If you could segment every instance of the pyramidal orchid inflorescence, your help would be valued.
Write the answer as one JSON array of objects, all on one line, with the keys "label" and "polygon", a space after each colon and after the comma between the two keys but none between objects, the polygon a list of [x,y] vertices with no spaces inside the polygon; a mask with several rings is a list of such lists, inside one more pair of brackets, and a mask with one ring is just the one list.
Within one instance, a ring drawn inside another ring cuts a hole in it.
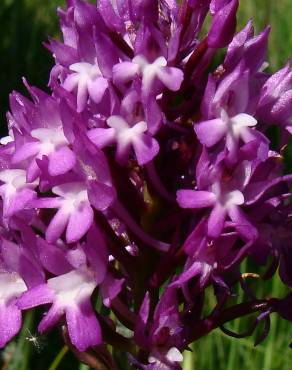
[{"label": "pyramidal orchid inflorescence", "polygon": [[[180,369],[184,351],[192,343],[219,326],[226,334],[238,337],[251,334],[261,320],[264,328],[257,342],[263,340],[269,332],[270,314],[276,312],[285,319],[292,320],[291,293],[284,297],[260,297],[244,279],[250,272],[260,272],[258,284],[263,284],[277,272],[285,285],[292,287],[292,236],[291,175],[285,169],[283,157],[292,129],[292,69],[289,63],[273,75],[265,71],[269,27],[256,36],[251,22],[236,34],[236,13],[239,0],[184,0],[180,2],[169,0],[98,0],[97,5],[81,0],[67,0],[67,8],[58,10],[63,37],[62,41],[50,40],[47,46],[56,61],[49,78],[49,92],[44,92],[24,81],[30,97],[12,91],[10,98],[10,110],[7,115],[9,135],[1,139],[0,154],[1,239],[0,244],[0,346],[4,347],[20,331],[23,311],[42,305],[44,314],[37,329],[43,333],[55,327],[61,328],[66,343],[81,360],[115,369],[112,358],[105,345],[127,352],[131,366],[141,369]],[[244,333],[234,333],[223,326],[229,321],[252,313],[255,320]],[[205,291],[212,287],[216,303],[206,315]],[[241,263],[247,259],[259,268],[254,271],[243,270]],[[233,298],[238,289],[243,289],[245,300],[235,305]],[[278,146],[269,139],[270,126],[279,133]],[[203,32],[202,27],[208,13],[211,18],[209,29]],[[121,327],[131,334],[124,337]]]}]

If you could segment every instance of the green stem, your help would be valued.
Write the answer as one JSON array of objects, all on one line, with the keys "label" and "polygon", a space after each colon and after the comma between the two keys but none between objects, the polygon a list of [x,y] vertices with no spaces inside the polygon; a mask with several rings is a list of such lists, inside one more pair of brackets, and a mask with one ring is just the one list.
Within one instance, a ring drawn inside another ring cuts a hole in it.
[{"label": "green stem", "polygon": [[79,370],[90,370],[90,369],[87,365],[83,364],[82,363],[79,367]]},{"label": "green stem", "polygon": [[65,345],[58,354],[55,358],[51,365],[50,366],[48,370],[56,370],[63,359],[67,353],[68,351],[68,347]]}]

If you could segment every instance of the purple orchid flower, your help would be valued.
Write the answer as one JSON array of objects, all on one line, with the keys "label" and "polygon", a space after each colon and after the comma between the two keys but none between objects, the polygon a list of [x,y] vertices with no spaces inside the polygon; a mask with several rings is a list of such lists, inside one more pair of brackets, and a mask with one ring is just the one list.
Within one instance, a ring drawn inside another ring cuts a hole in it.
[{"label": "purple orchid flower", "polygon": [[[233,174],[234,177],[225,176],[223,171],[215,173],[214,178],[210,181],[207,189],[197,190],[179,190],[177,193],[177,201],[182,208],[198,209],[207,208],[213,208],[208,219],[208,236],[214,238],[218,238],[221,234],[224,228],[226,217],[228,216],[243,237],[249,240],[256,238],[257,232],[254,226],[252,226],[248,218],[244,213],[241,208],[247,201],[245,195],[245,189],[250,179],[250,174],[248,169],[249,164],[243,162],[235,171]],[[203,178],[199,178],[199,183],[204,184]],[[201,176],[206,178],[206,173]]]},{"label": "purple orchid flower", "polygon": [[[31,99],[14,91],[10,96],[10,111],[7,115],[9,135],[0,139],[0,346],[4,347],[21,329],[21,310],[47,305],[46,312],[39,325],[39,331],[45,332],[59,324],[67,329],[66,344],[81,361],[95,360],[112,369],[116,367],[106,345],[127,351],[129,360],[135,368],[158,370],[180,370],[184,352],[191,343],[219,327],[228,335],[239,337],[250,335],[259,322],[263,322],[263,330],[256,344],[267,336],[270,326],[270,313],[277,313],[285,319],[291,320],[290,297],[258,297],[263,289],[253,292],[246,277],[242,262],[250,256],[256,265],[265,266],[268,271],[257,279],[259,285],[277,273],[286,286],[292,286],[291,219],[291,177],[283,163],[283,145],[287,144],[291,131],[291,64],[272,75],[265,71],[269,26],[256,36],[250,21],[243,30],[235,34],[238,0],[187,0],[180,2],[172,0],[101,0],[95,5],[82,0],[68,0],[66,9],[58,9],[63,41],[50,40],[47,46],[56,61],[49,79],[50,92],[46,93],[25,83]],[[256,312],[255,322],[244,333],[234,333],[224,327],[228,321]],[[268,137],[270,124],[281,128],[281,145],[272,147]],[[239,287],[249,299],[234,305],[233,291]],[[214,291],[215,304],[207,315],[204,309],[207,295]],[[214,68],[216,51],[222,48],[227,50],[222,64]],[[201,39],[203,24],[209,11],[211,18],[210,26]]]},{"label": "purple orchid flower", "polygon": [[185,269],[170,286],[175,287],[183,287],[187,299],[191,301],[191,293],[187,288],[187,282],[194,277],[199,277],[199,285],[200,289],[203,289],[212,281],[219,286],[228,291],[229,289],[229,282],[224,276],[224,272],[236,268],[247,251],[251,249],[252,242],[248,242],[236,250],[234,252],[233,248],[236,242],[238,242],[238,235],[235,233],[226,233],[216,240],[208,238],[208,223],[206,219],[203,219],[188,237],[184,245],[184,249],[189,257],[185,265]]},{"label": "purple orchid flower", "polygon": [[57,208],[58,210],[54,217],[52,219],[46,231],[46,240],[51,243],[56,241],[61,235],[66,227],[66,240],[69,244],[77,241],[84,236],[92,224],[93,220],[93,210],[88,199],[86,184],[79,182],[75,182],[73,183],[68,183],[53,187],[52,192],[59,197],[38,199],[34,200],[31,204],[32,207],[41,208]]},{"label": "purple orchid flower", "polygon": [[17,299],[28,289],[32,288],[44,281],[44,276],[40,266],[35,263],[33,256],[24,246],[21,247],[1,237],[0,258],[0,280],[1,284],[0,297],[0,326],[1,330],[0,347],[2,348],[18,333],[21,328],[22,321],[21,310],[17,305]]},{"label": "purple orchid flower", "polygon": [[67,90],[71,92],[75,89],[77,89],[77,112],[82,112],[85,108],[87,104],[88,97],[90,97],[95,103],[99,103],[104,95],[105,91],[108,87],[107,79],[103,78],[101,72],[97,64],[92,64],[83,62],[81,63],[76,63],[72,64],[69,68],[73,73],[68,75],[63,83],[63,87]]},{"label": "purple orchid flower", "polygon": [[90,139],[97,147],[102,148],[113,143],[117,143],[116,156],[116,161],[122,164],[125,163],[129,156],[131,148],[132,147],[136,156],[137,160],[140,165],[143,165],[152,160],[157,154],[159,150],[159,146],[156,140],[144,133],[147,132],[147,124],[144,120],[131,125],[121,116],[112,116],[107,119],[107,124],[110,128],[97,128],[89,131],[88,136]]},{"label": "purple orchid flower", "polygon": [[138,343],[150,350],[150,354],[148,358],[148,365],[138,364],[138,367],[144,369],[181,369],[179,363],[183,361],[183,357],[178,347],[180,346],[180,338],[182,331],[177,304],[176,294],[175,289],[167,288],[169,289],[165,292],[155,310],[153,320],[150,326],[149,334],[146,337],[145,332],[148,325],[150,299],[148,292],[145,296],[139,312],[139,318],[135,330],[135,336]]},{"label": "purple orchid flower", "polygon": [[289,133],[292,134],[292,112],[291,108],[292,86],[292,69],[288,63],[285,67],[270,77],[264,85],[261,92],[260,98],[257,109],[257,113],[262,120],[266,123],[272,124],[276,122],[284,126]]},{"label": "purple orchid flower", "polygon": [[0,195],[3,201],[3,217],[8,218],[20,211],[24,209],[37,195],[34,189],[38,186],[37,182],[29,183],[26,182],[26,171],[22,169],[8,169],[0,171],[0,181],[3,183],[0,187]]},{"label": "purple orchid flower", "polygon": [[[135,90],[125,96],[121,103],[120,110],[120,115],[112,115],[106,120],[107,128],[101,127],[91,129],[87,133],[88,138],[99,148],[102,149],[108,146],[116,143],[116,161],[121,164],[125,164],[127,161],[132,150],[133,150],[139,165],[144,165],[153,159],[157,154],[159,150],[158,142],[152,137],[151,132],[156,125],[156,119],[143,113],[143,109],[138,95]],[[145,118],[149,120],[150,125],[144,120]]]},{"label": "purple orchid flower", "polygon": [[199,140],[204,146],[211,147],[223,141],[228,152],[227,159],[229,163],[235,163],[237,159],[240,143],[248,144],[253,141],[257,142],[258,148],[262,151],[263,146],[268,146],[268,142],[266,137],[253,128],[258,124],[256,118],[248,113],[250,96],[249,92],[250,88],[250,83],[249,72],[240,65],[223,80],[222,80],[216,89],[216,83],[212,75],[209,79],[202,105],[202,110],[208,117],[208,119],[198,123],[194,127]]},{"label": "purple orchid flower", "polygon": [[[15,136],[15,152],[12,157],[12,163],[16,165],[28,161],[27,178],[29,182],[33,182],[40,174],[40,170],[36,160],[42,160],[44,156],[48,157],[49,162],[48,171],[53,176],[61,175],[71,170],[74,166],[77,158],[69,147],[69,143],[64,133],[60,113],[60,107],[58,101],[34,88],[29,88],[32,95],[35,101],[35,105],[16,95],[12,96],[11,108],[14,116]],[[21,100],[23,102],[20,106]]]},{"label": "purple orchid flower", "polygon": [[[123,62],[114,66],[113,71],[113,80],[117,85],[131,81],[136,75],[142,78],[142,94],[147,98],[154,88],[155,82],[160,81],[160,83],[170,90],[175,91],[179,90],[183,79],[183,72],[177,68],[167,66],[167,60],[162,56],[158,57],[151,63],[142,55],[136,55],[131,62]],[[159,94],[159,90],[157,90],[157,94]]]},{"label": "purple orchid flower", "polygon": [[[58,275],[47,280],[46,284],[41,284],[27,291],[18,299],[17,304],[21,309],[26,309],[40,305],[52,303],[51,307],[38,326],[41,332],[46,331],[53,327],[65,313],[70,338],[72,342],[78,350],[83,351],[90,347],[101,343],[101,330],[92,306],[90,300],[92,293],[98,285],[103,284],[107,276],[108,253],[100,232],[95,228],[91,228],[88,237],[87,244],[78,249],[66,252],[59,247],[47,243],[39,238],[38,243],[40,251],[43,255],[41,258],[45,268],[52,273]],[[109,303],[120,292],[122,281],[117,283],[113,294],[113,287],[105,290],[107,299]],[[98,251],[92,244],[93,239],[98,245]],[[53,263],[58,256],[58,267]]]}]

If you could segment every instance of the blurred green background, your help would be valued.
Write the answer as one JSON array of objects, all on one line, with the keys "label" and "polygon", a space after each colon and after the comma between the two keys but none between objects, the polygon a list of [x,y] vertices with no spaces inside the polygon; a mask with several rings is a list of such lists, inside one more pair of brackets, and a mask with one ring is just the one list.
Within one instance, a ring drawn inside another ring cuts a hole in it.
[{"label": "blurred green background", "polygon": [[[49,35],[58,37],[59,33],[56,12],[56,6],[63,6],[64,0],[0,0],[0,106],[1,132],[5,132],[6,126],[5,113],[8,108],[8,94],[12,89],[24,91],[21,80],[24,75],[31,84],[45,88],[52,63],[52,59],[49,53],[42,45]],[[292,351],[288,346],[292,339],[292,325],[273,316],[270,337],[257,347],[253,347],[255,337],[238,340],[231,339],[218,330],[193,345],[193,352],[185,352],[184,370],[292,370]],[[33,338],[36,332],[36,323],[42,313],[36,312],[27,314],[24,319],[24,327],[20,335],[1,353],[0,364],[0,370],[87,370],[86,366],[79,364],[63,345],[57,329],[44,338]],[[282,66],[291,55],[292,51],[292,0],[242,0],[239,13],[239,27],[243,26],[249,18],[253,17],[256,31],[260,31],[266,24],[271,24],[272,28],[269,47],[269,57],[270,69],[273,71]],[[260,284],[256,288],[259,296],[270,293],[275,296],[283,296],[285,289],[278,280],[274,279],[265,292]],[[237,331],[243,331],[247,323],[244,318],[233,323],[228,326]],[[129,368],[120,356],[119,365],[120,370]],[[209,298],[212,305],[212,293]],[[244,265],[242,272],[246,272]]]}]

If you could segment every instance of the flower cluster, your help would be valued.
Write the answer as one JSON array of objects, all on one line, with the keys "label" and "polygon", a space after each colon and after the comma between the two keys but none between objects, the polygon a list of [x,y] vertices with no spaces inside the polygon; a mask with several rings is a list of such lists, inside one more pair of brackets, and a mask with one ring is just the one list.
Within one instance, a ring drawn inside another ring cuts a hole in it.
[{"label": "flower cluster", "polygon": [[[184,0],[178,5],[175,0],[98,0],[97,6],[81,0],[68,0],[67,8],[59,11],[63,41],[50,40],[47,46],[56,61],[49,79],[49,94],[25,82],[30,99],[14,91],[10,96],[10,111],[7,115],[9,136],[1,139],[0,156],[1,235],[0,250],[0,346],[4,347],[20,330],[22,311],[44,304],[44,314],[38,328],[42,333],[58,325],[63,328],[65,339],[77,355],[91,348],[101,363],[110,357],[102,342],[126,351],[133,366],[142,369],[179,369],[183,351],[195,340],[220,326],[228,335],[241,336],[223,327],[226,322],[249,313],[256,313],[254,325],[244,334],[250,335],[261,320],[265,323],[261,341],[268,334],[270,313],[277,312],[285,319],[292,320],[291,297],[257,297],[245,280],[240,263],[247,258],[266,268],[262,283],[278,271],[284,284],[292,287],[292,230],[291,175],[284,173],[283,153],[292,132],[292,70],[289,64],[272,76],[265,71],[269,27],[256,36],[250,21],[241,32],[235,33],[238,0]],[[205,315],[205,290],[212,286],[217,302],[210,314]],[[239,305],[232,306],[232,297],[238,282],[248,299]],[[278,150],[266,135],[272,125],[280,132]],[[221,64],[214,67],[214,57],[223,48],[228,48]],[[208,13],[212,16],[209,31],[202,37],[202,26]],[[124,336],[121,329],[130,331],[131,335]]]}]

